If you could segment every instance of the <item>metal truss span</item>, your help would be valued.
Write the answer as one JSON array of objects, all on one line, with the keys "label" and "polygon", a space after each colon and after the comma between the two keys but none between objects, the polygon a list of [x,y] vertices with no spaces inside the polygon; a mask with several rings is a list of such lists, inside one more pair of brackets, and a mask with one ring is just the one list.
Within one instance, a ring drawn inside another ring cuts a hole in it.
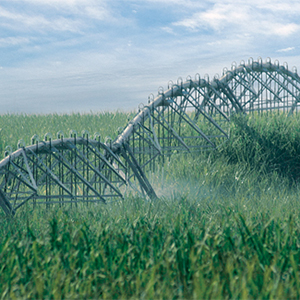
[{"label": "metal truss span", "polygon": [[140,192],[155,200],[156,194],[146,175],[148,171],[155,172],[156,164],[175,152],[190,152],[214,149],[222,142],[229,138],[228,130],[231,115],[235,113],[247,113],[277,110],[291,114],[298,111],[300,100],[300,78],[295,67],[291,72],[286,64],[280,65],[278,61],[272,63],[270,58],[263,62],[260,58],[256,61],[249,59],[247,65],[243,60],[238,66],[234,63],[230,70],[224,68],[222,76],[215,76],[211,81],[207,75],[202,78],[197,74],[193,80],[190,76],[184,81],[180,78],[176,83],[170,82],[166,91],[160,88],[156,97],[150,96],[146,105],[140,105],[138,112],[116,139],[110,144],[101,143],[99,140],[82,137],[62,138],[51,141],[38,142],[28,147],[23,146],[0,162],[0,205],[7,214],[12,214],[30,200],[33,205],[42,204],[50,205],[55,204],[61,205],[68,203],[75,205],[79,202],[106,202],[115,199],[122,199],[126,185],[136,185]]},{"label": "metal truss span", "polygon": [[91,202],[101,202],[105,203],[111,199],[120,198],[124,198],[120,186],[126,184],[126,167],[107,145],[96,140],[81,137],[65,138],[62,135],[61,138],[53,141],[43,141],[27,147],[21,147],[16,151],[8,156],[0,162],[0,205],[7,214],[14,214],[17,209],[21,207],[30,200],[34,205],[43,204],[47,205],[56,204],[61,205],[67,203],[76,205],[80,202],[90,203]]}]

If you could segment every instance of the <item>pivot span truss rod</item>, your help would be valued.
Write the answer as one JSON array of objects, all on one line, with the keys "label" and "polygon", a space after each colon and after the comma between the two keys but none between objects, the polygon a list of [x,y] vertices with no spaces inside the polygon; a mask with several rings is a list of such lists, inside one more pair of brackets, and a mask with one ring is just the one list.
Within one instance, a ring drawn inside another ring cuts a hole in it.
[{"label": "pivot span truss rod", "polygon": [[123,198],[123,193],[119,186],[126,184],[126,168],[122,161],[113,153],[109,147],[99,141],[81,137],[67,138],[61,138],[60,140],[37,142],[36,144],[26,147],[22,147],[8,156],[0,162],[0,205],[6,213],[12,214],[30,200],[35,205],[44,204],[48,205],[55,204],[61,205],[67,203],[75,206],[80,202],[90,203],[91,202],[100,202],[104,203],[117,198]]},{"label": "pivot span truss rod", "polygon": [[230,70],[224,68],[222,77],[216,76],[210,81],[208,76],[201,78],[198,73],[194,79],[188,77],[185,82],[180,78],[175,85],[172,81],[166,91],[160,88],[157,96],[149,97],[147,105],[140,105],[138,112],[116,139],[109,144],[102,143],[99,139],[89,139],[88,136],[65,138],[61,135],[59,139],[40,142],[35,138],[35,142],[32,146],[19,145],[19,149],[5,157],[0,163],[0,205],[6,214],[14,214],[17,209],[29,202],[33,205],[44,204],[48,206],[53,204],[62,205],[66,203],[77,206],[79,202],[98,202],[105,203],[123,198],[127,185],[133,186],[146,196],[155,199],[156,194],[146,175],[149,171],[155,172],[157,164],[164,162],[165,157],[177,152],[192,152],[213,149],[222,141],[228,139],[230,116],[234,113],[245,113],[271,111],[281,111],[290,114],[298,111],[300,99],[300,80],[295,67],[291,72],[286,64],[280,66],[278,61],[272,62],[268,58],[265,63],[260,58],[256,61],[249,59],[247,64],[242,61],[238,67],[234,63]]}]

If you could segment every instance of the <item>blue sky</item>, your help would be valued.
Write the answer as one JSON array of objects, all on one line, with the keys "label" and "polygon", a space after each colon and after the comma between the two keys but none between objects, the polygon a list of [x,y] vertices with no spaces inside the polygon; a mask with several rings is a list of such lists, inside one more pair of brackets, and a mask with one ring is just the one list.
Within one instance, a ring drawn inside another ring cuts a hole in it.
[{"label": "blue sky", "polygon": [[159,86],[167,87],[168,81],[191,75],[208,73],[211,77],[222,72],[223,67],[230,67],[231,62],[260,57],[278,59],[281,63],[288,62],[290,68],[295,65],[300,69],[300,2],[289,0],[282,1],[276,0],[201,0],[76,0],[0,0],[0,94],[1,114],[9,112],[26,113],[61,113],[118,110],[130,111],[138,107],[139,103],[146,103],[149,93],[156,94]]}]

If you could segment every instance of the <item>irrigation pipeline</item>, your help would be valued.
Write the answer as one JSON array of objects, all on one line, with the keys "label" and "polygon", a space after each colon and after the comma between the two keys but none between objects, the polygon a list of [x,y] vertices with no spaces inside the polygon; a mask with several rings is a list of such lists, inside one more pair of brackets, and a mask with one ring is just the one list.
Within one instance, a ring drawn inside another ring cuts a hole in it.
[{"label": "irrigation pipeline", "polygon": [[0,163],[0,205],[6,214],[12,215],[25,204],[51,206],[68,204],[77,206],[81,203],[101,202],[106,203],[122,199],[128,187],[134,187],[147,198],[156,199],[156,194],[147,177],[148,171],[155,172],[159,163],[164,162],[164,158],[176,152],[191,152],[215,149],[220,142],[229,138],[229,125],[232,114],[261,113],[268,111],[280,111],[290,114],[297,113],[300,101],[300,78],[295,67],[290,71],[287,64],[280,65],[278,61],[273,62],[268,58],[265,62],[260,58],[254,61],[251,57],[246,64],[243,60],[239,65],[233,63],[230,70],[224,67],[222,76],[215,76],[211,81],[207,74],[203,78],[197,73],[194,79],[190,76],[184,81],[180,77],[176,83],[170,82],[166,91],[160,88],[156,97],[150,96],[146,105],[141,104],[137,114],[120,133],[116,139],[102,142],[99,135],[91,138],[86,130],[80,138],[76,132],[70,132],[70,137],[65,138],[62,132],[58,132],[57,139],[53,140],[51,134],[46,134],[42,142],[36,134],[32,138],[32,145],[26,146],[23,140],[19,141],[17,150],[13,152],[11,147],[5,147],[5,157]]}]

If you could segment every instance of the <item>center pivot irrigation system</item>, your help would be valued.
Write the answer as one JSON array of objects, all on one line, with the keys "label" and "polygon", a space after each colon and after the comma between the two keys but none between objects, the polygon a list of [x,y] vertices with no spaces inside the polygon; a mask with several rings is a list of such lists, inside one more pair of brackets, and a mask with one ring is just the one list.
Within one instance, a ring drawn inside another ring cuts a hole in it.
[{"label": "center pivot irrigation system", "polygon": [[50,134],[46,134],[42,142],[36,135],[32,137],[32,145],[27,146],[20,140],[16,151],[12,152],[10,147],[6,147],[5,157],[0,163],[0,205],[6,214],[12,215],[27,202],[33,205],[43,204],[48,207],[53,204],[62,205],[68,203],[76,206],[80,202],[107,202],[122,199],[128,186],[133,186],[146,196],[155,199],[156,194],[146,175],[149,171],[155,172],[158,163],[175,152],[191,152],[214,148],[220,141],[228,139],[230,116],[234,113],[262,112],[269,110],[283,111],[292,114],[297,111],[300,100],[300,78],[295,67],[290,72],[286,63],[281,66],[277,60],[273,64],[269,58],[264,63],[260,57],[256,62],[250,58],[246,64],[243,60],[239,65],[233,63],[231,69],[224,68],[222,76],[215,76],[211,81],[207,75],[201,77],[197,73],[194,79],[190,76],[184,81],[180,77],[176,83],[170,81],[166,91],[160,88],[156,97],[150,96],[146,105],[140,105],[136,115],[114,141],[102,142],[99,135],[92,137],[85,131],[80,138],[74,130],[67,139],[61,131],[54,140]]}]

